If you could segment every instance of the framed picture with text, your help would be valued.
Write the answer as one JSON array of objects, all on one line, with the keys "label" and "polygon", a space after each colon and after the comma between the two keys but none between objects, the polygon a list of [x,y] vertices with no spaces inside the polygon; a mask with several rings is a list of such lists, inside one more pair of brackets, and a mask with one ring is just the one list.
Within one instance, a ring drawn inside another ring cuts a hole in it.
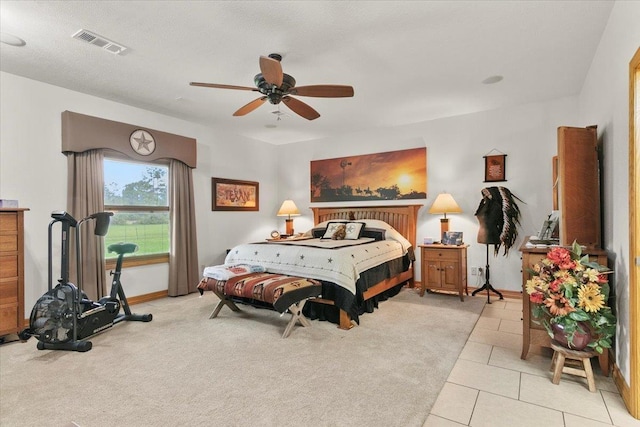
[{"label": "framed picture with text", "polygon": [[506,154],[500,154],[496,155],[488,155],[484,156],[485,162],[485,173],[484,182],[506,181],[505,171],[506,165]]},{"label": "framed picture with text", "polygon": [[259,211],[259,182],[237,180],[218,178],[212,178],[212,211]]}]

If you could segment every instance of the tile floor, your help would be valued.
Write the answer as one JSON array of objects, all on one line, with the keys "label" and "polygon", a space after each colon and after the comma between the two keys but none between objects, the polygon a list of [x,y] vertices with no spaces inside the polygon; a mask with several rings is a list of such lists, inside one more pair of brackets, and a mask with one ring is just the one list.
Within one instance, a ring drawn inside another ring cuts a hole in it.
[{"label": "tile floor", "polygon": [[453,427],[457,426],[490,427],[553,427],[640,426],[640,422],[629,414],[611,377],[605,377],[600,373],[597,362],[593,361],[597,392],[589,392],[584,378],[563,374],[559,385],[552,384],[550,368],[552,352],[548,349],[533,347],[526,360],[520,359],[522,340],[521,300],[511,299],[500,300],[492,298],[492,304],[486,305],[479,320],[469,338],[428,417],[424,427]]}]

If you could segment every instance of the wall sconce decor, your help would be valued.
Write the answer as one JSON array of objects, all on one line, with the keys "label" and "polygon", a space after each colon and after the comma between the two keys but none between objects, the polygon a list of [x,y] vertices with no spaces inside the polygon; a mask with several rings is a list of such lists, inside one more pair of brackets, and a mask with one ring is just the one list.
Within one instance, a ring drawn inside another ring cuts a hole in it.
[{"label": "wall sconce decor", "polygon": [[298,209],[293,200],[288,199],[283,202],[276,216],[285,216],[288,218],[285,220],[286,224],[286,235],[293,235],[294,231],[293,226],[293,221],[292,216],[299,216],[300,213]]},{"label": "wall sconce decor", "polygon": [[441,227],[441,239],[443,238],[445,232],[449,231],[449,221],[447,217],[447,213],[461,213],[462,211],[458,205],[453,198],[451,194],[447,193],[442,193],[437,196],[430,209],[429,208],[429,213],[434,214],[444,214],[444,217],[440,219]]}]

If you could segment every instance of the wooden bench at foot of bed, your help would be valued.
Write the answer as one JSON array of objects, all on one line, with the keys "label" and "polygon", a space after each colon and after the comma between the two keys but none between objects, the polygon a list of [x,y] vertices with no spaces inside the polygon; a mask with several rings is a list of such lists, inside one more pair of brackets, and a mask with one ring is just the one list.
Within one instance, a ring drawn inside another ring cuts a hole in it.
[{"label": "wooden bench at foot of bed", "polygon": [[[384,280],[366,290],[363,294],[363,298],[365,301],[378,295],[396,286],[405,282],[408,282],[410,287],[413,287],[413,282],[414,278],[413,273],[413,268],[410,269],[396,276]],[[341,309],[339,311],[339,321],[338,328],[348,330],[355,326],[351,318],[348,313]],[[335,305],[334,301],[320,298],[315,298],[312,302],[330,305]]]},{"label": "wooden bench at foot of bed", "polygon": [[260,306],[272,308],[282,314],[289,310],[291,317],[281,338],[287,338],[298,321],[304,327],[312,326],[302,312],[304,305],[308,299],[320,296],[322,288],[320,282],[311,279],[268,273],[251,273],[246,275],[238,276],[225,281],[211,278],[203,278],[198,286],[199,289],[213,291],[220,300],[211,314],[210,319],[217,317],[221,309],[226,305],[233,311],[241,311],[234,302],[238,301],[246,303],[258,302]]}]

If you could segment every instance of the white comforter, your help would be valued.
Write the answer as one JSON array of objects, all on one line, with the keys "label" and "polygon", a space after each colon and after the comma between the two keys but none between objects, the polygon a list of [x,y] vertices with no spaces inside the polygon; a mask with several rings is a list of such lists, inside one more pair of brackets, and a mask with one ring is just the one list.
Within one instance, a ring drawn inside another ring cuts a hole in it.
[{"label": "white comforter", "polygon": [[265,267],[268,272],[298,276],[333,282],[343,287],[352,293],[356,293],[356,282],[359,278],[361,273],[368,269],[400,257],[406,252],[402,244],[394,240],[385,240],[340,248],[332,249],[319,248],[309,246],[316,241],[320,245],[320,239],[302,240],[300,246],[289,242],[282,244],[272,242],[262,243],[243,244],[235,247],[230,251],[225,260],[225,265],[245,264],[260,265]]}]

